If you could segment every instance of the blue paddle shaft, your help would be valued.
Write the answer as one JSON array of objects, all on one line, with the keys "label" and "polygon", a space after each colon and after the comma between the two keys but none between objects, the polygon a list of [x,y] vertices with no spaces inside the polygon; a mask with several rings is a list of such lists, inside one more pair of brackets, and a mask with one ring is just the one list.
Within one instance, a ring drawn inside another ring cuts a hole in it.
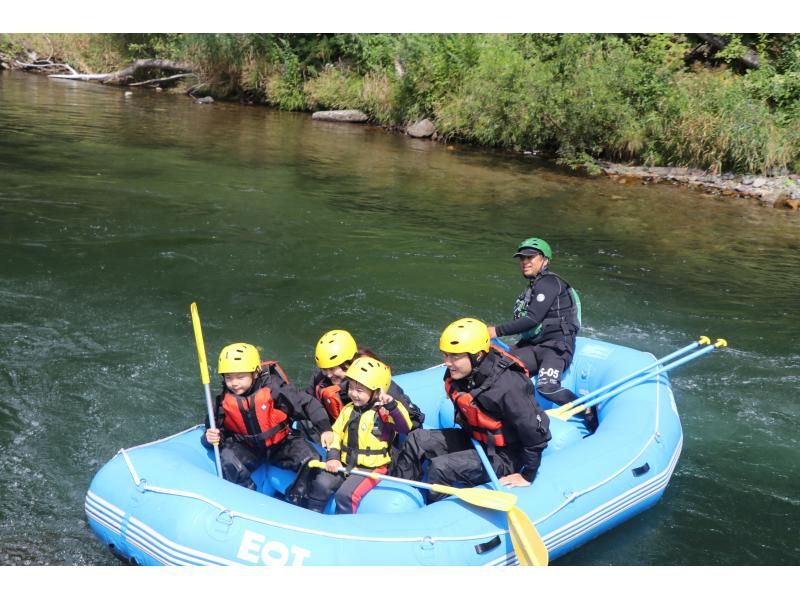
[{"label": "blue paddle shaft", "polygon": [[655,367],[682,355],[700,345],[700,341],[696,341],[636,371],[629,374],[624,377],[580,397],[572,402],[573,407],[582,404],[592,399],[638,376],[643,373],[648,371]]},{"label": "blue paddle shaft", "polygon": [[614,388],[610,391],[587,402],[582,403],[587,408],[594,406],[611,398],[622,392],[639,384],[644,381],[657,376],[696,358],[706,354],[717,348],[715,344],[712,344],[671,363],[661,368],[654,370],[635,379]]},{"label": "blue paddle shaft", "polygon": [[496,490],[501,490],[501,486],[498,478],[482,446],[478,440],[474,438],[470,438],[474,447],[492,483]]}]

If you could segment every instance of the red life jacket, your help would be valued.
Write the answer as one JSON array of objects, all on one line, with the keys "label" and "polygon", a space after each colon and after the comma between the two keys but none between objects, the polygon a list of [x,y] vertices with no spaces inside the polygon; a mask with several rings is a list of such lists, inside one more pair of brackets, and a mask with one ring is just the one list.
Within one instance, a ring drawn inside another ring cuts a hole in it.
[{"label": "red life jacket", "polygon": [[[485,389],[481,386],[471,392],[461,392],[453,387],[453,381],[448,371],[445,377],[445,389],[447,394],[454,403],[456,410],[461,414],[467,425],[467,429],[474,438],[487,445],[501,447],[505,446],[509,443],[503,430],[503,422],[492,417],[480,408],[475,399]],[[518,358],[503,350],[493,346],[491,350],[503,356],[495,365],[495,369],[514,369],[520,371],[529,377],[529,371]],[[493,371],[487,378],[487,382],[493,378],[497,372]]]},{"label": "red life jacket", "polygon": [[327,412],[331,421],[335,421],[340,413],[344,406],[341,396],[342,390],[340,385],[332,385],[324,386],[324,381],[315,386],[315,396],[320,401]]},{"label": "red life jacket", "polygon": [[[234,439],[257,445],[263,442],[266,447],[276,445],[285,439],[290,433],[290,421],[287,414],[276,407],[269,386],[263,386],[250,395],[244,396],[238,396],[228,391],[223,395],[222,406],[224,417],[225,427],[234,434]],[[288,383],[288,379],[277,361],[262,362],[262,368],[269,370],[270,374],[277,375]],[[256,423],[258,429],[253,429]]]}]

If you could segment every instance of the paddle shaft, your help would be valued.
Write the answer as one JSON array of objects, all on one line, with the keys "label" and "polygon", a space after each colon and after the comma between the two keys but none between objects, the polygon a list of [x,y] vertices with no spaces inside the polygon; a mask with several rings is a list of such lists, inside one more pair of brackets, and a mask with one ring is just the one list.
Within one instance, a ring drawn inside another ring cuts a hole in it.
[{"label": "paddle shaft", "polygon": [[505,351],[509,351],[511,348],[510,346],[499,338],[495,337],[491,339],[491,343],[494,343],[496,346]]},{"label": "paddle shaft", "polygon": [[[215,418],[210,389],[210,381],[204,343],[197,305],[194,301],[190,306],[197,351],[202,382],[204,387],[204,393],[209,421],[210,428],[216,428]],[[218,443],[213,443],[213,448],[217,473],[218,477],[223,478],[219,449]]]},{"label": "paddle shaft", "polygon": [[556,411],[563,412],[569,410],[573,407],[583,404],[592,399],[650,370],[655,367],[674,359],[694,349],[699,346],[710,343],[708,337],[703,336],[698,340],[654,362],[619,379],[576,399],[568,404],[556,409]]},{"label": "paddle shaft", "polygon": [[474,447],[482,463],[487,474],[496,490],[502,490],[502,488],[496,473],[493,468],[483,447],[477,439],[471,438]]},{"label": "paddle shaft", "polygon": [[698,350],[678,360],[672,362],[662,367],[647,373],[638,378],[620,386],[616,387],[604,394],[584,403],[575,409],[571,409],[562,415],[570,416],[580,412],[587,408],[592,407],[613,397],[645,381],[667,372],[675,368],[710,352],[714,350],[719,346],[726,346],[720,343],[724,340],[719,339],[717,343],[708,346]]},{"label": "paddle shaft", "polygon": [[[469,488],[458,488],[436,484],[427,484],[411,480],[355,469],[349,470],[340,466],[337,471],[347,474],[354,474],[381,480],[387,480],[457,497],[466,502],[480,507],[507,512],[513,509],[517,499],[515,495],[509,493],[475,487]],[[308,462],[308,467],[325,468],[325,463],[318,460],[312,460]]]}]

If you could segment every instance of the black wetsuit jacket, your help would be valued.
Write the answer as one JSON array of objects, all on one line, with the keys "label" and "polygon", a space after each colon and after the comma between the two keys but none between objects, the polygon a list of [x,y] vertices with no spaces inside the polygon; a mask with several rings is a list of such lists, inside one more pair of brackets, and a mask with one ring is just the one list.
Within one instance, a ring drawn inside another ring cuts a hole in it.
[{"label": "black wetsuit jacket", "polygon": [[536,401],[530,380],[521,371],[504,367],[499,363],[504,357],[494,351],[490,351],[468,377],[458,380],[453,380],[452,385],[457,391],[472,393],[475,402],[481,410],[494,419],[502,422],[504,436],[509,444],[504,447],[490,448],[498,453],[505,452],[509,453],[513,461],[519,463],[518,472],[528,481],[532,481],[539,466],[541,452],[546,446],[551,437],[549,429],[549,418]]}]

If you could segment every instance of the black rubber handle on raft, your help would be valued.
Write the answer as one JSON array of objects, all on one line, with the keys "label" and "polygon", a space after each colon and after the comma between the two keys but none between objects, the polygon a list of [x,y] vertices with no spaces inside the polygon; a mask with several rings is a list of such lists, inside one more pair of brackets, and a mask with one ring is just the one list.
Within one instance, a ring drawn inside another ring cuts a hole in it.
[{"label": "black rubber handle on raft", "polygon": [[500,545],[501,541],[499,536],[495,536],[494,538],[484,543],[475,546],[475,550],[477,554],[482,554],[486,552],[495,548]]}]

